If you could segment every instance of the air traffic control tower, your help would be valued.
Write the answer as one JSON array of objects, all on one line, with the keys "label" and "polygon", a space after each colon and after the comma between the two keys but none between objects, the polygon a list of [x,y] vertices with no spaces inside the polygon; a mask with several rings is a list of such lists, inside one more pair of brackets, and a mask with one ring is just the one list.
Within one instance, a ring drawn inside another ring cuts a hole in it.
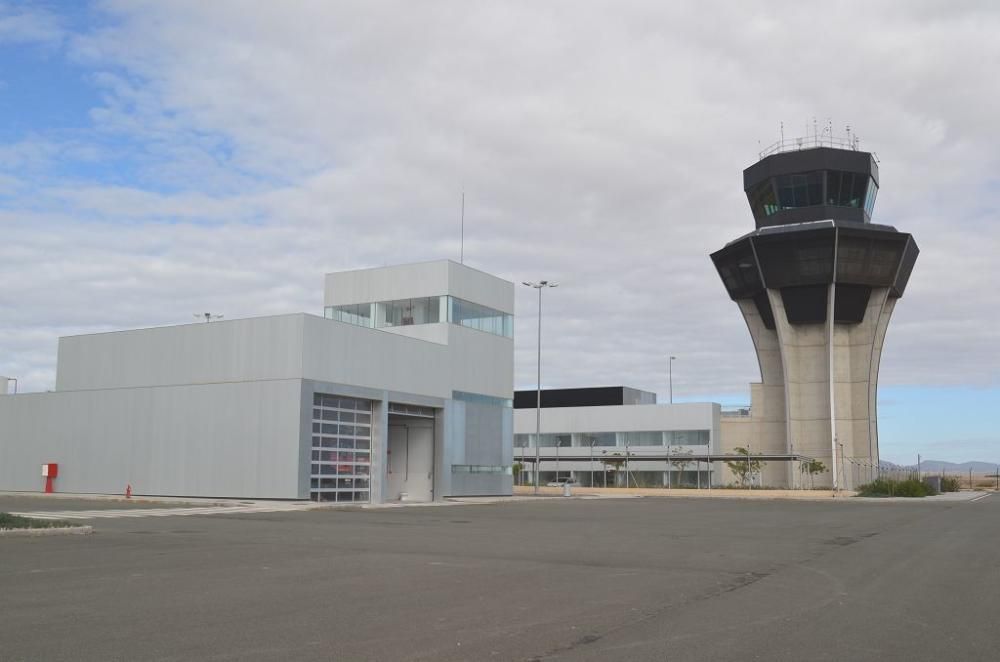
[{"label": "air traffic control tower", "polygon": [[[879,181],[877,163],[871,154],[858,150],[856,141],[831,147],[829,140],[803,148],[802,140],[790,145],[780,143],[744,171],[744,187],[757,228],[710,255],[730,297],[739,305],[753,339],[762,381],[751,385],[751,419],[740,440],[755,453],[794,453],[821,460],[827,469],[814,484],[850,489],[873,478],[878,465],[877,384],[880,357],[887,327],[896,302],[902,296],[919,251],[911,235],[871,221]],[[763,473],[764,484],[802,484],[793,462],[778,467],[772,462]]]}]

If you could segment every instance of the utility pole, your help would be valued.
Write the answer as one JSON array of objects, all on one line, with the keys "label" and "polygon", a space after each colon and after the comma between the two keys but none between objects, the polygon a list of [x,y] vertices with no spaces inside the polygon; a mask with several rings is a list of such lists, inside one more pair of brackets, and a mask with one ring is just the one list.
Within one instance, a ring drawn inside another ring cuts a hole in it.
[{"label": "utility pole", "polygon": [[668,381],[669,403],[673,405],[672,373],[672,363],[676,360],[676,356],[669,356],[668,365]]},{"label": "utility pole", "polygon": [[559,285],[555,283],[551,283],[545,279],[536,283],[532,282],[523,282],[523,285],[537,289],[538,293],[538,329],[537,352],[537,376],[536,399],[536,427],[535,450],[535,478],[534,492],[537,496],[539,490],[540,460],[540,420],[541,398],[541,382],[540,378],[542,326],[542,289],[549,287],[553,288]]},{"label": "utility pole", "polygon": [[591,438],[589,443],[590,451],[590,487],[595,487],[594,482],[594,461],[593,450],[595,439]]}]

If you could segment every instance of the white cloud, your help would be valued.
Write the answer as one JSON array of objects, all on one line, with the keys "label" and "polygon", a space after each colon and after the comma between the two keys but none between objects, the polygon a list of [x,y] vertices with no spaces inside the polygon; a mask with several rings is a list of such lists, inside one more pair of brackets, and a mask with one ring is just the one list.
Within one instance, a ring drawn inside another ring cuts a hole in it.
[{"label": "white cloud", "polygon": [[0,44],[19,44],[38,43],[48,45],[57,45],[65,38],[65,33],[57,16],[43,8],[29,5],[0,2]]},{"label": "white cloud", "polygon": [[[95,138],[119,137],[133,146],[133,180],[110,182],[84,175],[40,183],[28,194],[0,198],[0,279],[18,286],[0,292],[0,372],[18,372],[34,388],[50,386],[55,336],[82,330],[186,322],[194,311],[213,310],[232,316],[319,309],[323,271],[458,255],[458,203],[465,189],[468,262],[516,281],[549,277],[564,284],[546,296],[544,382],[554,386],[624,383],[665,392],[665,355],[675,354],[675,393],[686,396],[745,392],[758,370],[746,328],[713,269],[707,254],[753,227],[741,186],[741,170],[755,161],[758,145],[776,139],[779,119],[792,135],[816,116],[852,124],[883,162],[876,220],[914,233],[923,252],[889,333],[880,384],[1000,384],[1000,362],[991,330],[1000,325],[995,260],[1000,240],[996,219],[1000,93],[985,81],[1000,62],[1000,14],[989,3],[949,5],[847,3],[827,12],[792,2],[759,6],[663,3],[263,3],[217,2],[107,2],[108,26],[72,38],[72,61],[91,69],[107,100],[92,112]],[[534,292],[518,288],[517,382],[534,384]],[[0,145],[0,174],[17,177],[16,159],[52,160],[47,152]]]}]

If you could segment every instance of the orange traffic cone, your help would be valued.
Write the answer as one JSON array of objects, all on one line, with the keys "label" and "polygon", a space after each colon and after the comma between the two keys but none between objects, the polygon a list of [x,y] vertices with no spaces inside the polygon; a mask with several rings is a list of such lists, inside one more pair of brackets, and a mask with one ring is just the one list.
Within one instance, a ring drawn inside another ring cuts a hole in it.
[{"label": "orange traffic cone", "polygon": [[126,498],[131,498],[132,494],[132,488],[130,484],[127,484],[125,495]]}]

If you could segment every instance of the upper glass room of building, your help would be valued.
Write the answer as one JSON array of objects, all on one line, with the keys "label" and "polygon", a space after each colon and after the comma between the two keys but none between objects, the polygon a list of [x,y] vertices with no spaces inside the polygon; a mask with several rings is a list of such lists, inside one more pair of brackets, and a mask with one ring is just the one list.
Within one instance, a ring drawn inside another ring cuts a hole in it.
[{"label": "upper glass room of building", "polygon": [[419,297],[397,300],[325,307],[325,317],[357,325],[381,329],[405,326],[440,323],[445,322],[508,338],[513,338],[513,315],[448,295],[429,297]]},{"label": "upper glass room of building", "polygon": [[513,335],[514,287],[511,282],[451,260],[436,260],[424,262],[330,273],[325,276],[324,313],[327,318],[356,325],[405,333],[416,332],[418,327],[440,324],[450,324],[510,339]]}]

